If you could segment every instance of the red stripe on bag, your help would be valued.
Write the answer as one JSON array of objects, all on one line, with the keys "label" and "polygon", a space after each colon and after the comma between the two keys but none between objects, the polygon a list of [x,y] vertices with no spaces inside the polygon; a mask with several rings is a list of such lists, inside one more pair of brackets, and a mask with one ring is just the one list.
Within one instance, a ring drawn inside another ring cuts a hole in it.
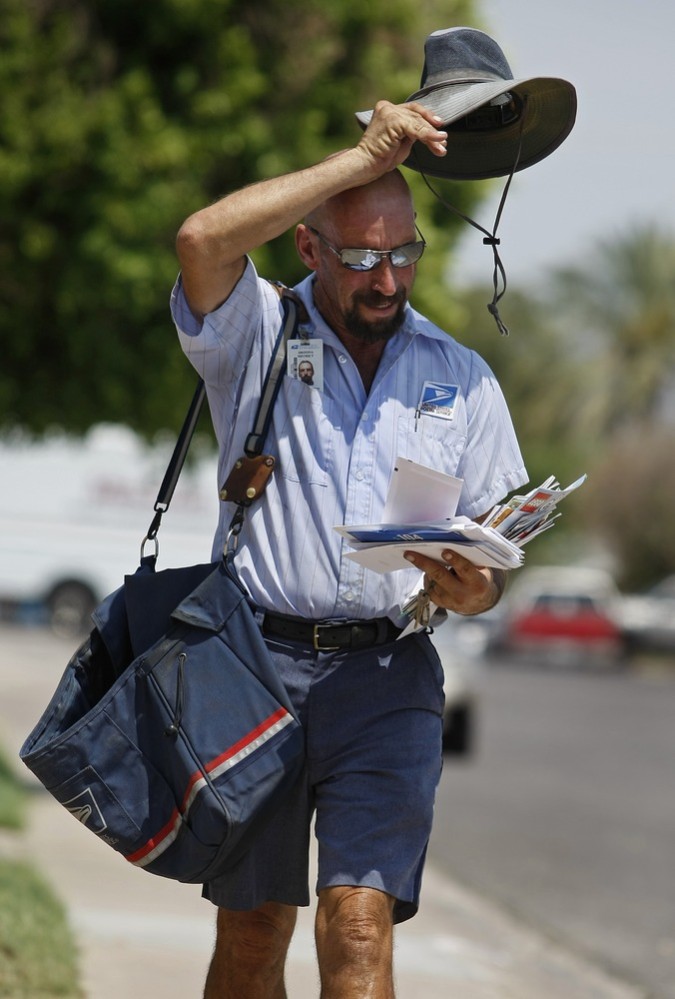
[{"label": "red stripe on bag", "polygon": [[[207,781],[201,770],[193,774],[189,780],[180,810],[174,808],[169,820],[162,829],[147,841],[140,849],[124,858],[132,864],[143,867],[148,865],[164,852],[176,838],[183,822],[200,791],[207,786]],[[216,778],[227,769],[231,769],[293,721],[293,718],[285,708],[281,707],[245,736],[203,767],[212,778]]]},{"label": "red stripe on bag", "polygon": [[161,830],[136,852],[124,857],[131,863],[140,866],[145,866],[166,849],[176,838],[180,826],[181,816],[178,810],[174,809],[168,822]]},{"label": "red stripe on bag", "polygon": [[[222,765],[236,756],[241,756],[242,752],[253,743],[262,735],[267,734],[269,729],[273,728],[276,724],[287,716],[289,721],[291,720],[289,714],[285,708],[281,707],[247,735],[232,746],[232,747],[205,766],[206,772],[210,774],[222,767]],[[185,798],[189,798],[189,791]]]}]

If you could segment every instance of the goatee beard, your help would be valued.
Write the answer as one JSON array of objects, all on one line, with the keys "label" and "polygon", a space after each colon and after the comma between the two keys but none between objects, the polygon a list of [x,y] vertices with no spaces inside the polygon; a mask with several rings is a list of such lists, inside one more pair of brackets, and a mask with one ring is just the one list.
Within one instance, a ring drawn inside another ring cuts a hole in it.
[{"label": "goatee beard", "polygon": [[[402,288],[393,296],[384,296],[377,292],[367,292],[354,294],[352,307],[343,315],[346,328],[350,334],[364,343],[371,344],[390,339],[400,329],[405,317],[406,294]],[[363,304],[369,307],[375,307],[394,303],[398,305],[395,315],[377,320],[366,320],[359,314],[359,305]]]}]

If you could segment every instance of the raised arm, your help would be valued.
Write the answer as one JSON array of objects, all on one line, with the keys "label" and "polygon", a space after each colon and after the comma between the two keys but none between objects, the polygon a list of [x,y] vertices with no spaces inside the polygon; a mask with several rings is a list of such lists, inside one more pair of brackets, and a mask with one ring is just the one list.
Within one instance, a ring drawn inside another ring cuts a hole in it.
[{"label": "raised arm", "polygon": [[441,121],[417,104],[395,105],[382,101],[376,107],[371,122],[356,146],[334,155],[311,167],[242,189],[195,213],[184,222],[177,236],[177,251],[181,267],[183,285],[188,302],[195,315],[202,316],[214,310],[227,299],[243,272],[246,254],[284,232],[325,200],[347,189],[367,184],[393,169],[406,159],[414,142],[422,140],[435,155],[444,156],[446,133],[436,130]]}]

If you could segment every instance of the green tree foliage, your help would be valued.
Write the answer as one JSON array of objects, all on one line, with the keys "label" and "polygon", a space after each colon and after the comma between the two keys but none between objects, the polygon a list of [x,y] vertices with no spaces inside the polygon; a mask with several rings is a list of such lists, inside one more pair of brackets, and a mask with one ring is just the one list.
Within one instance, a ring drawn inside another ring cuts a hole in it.
[{"label": "green tree foliage", "polygon": [[553,310],[544,302],[537,299],[522,289],[510,286],[499,304],[501,315],[510,331],[509,336],[501,336],[485,305],[492,299],[492,290],[481,286],[465,290],[459,298],[459,314],[454,336],[485,358],[497,375],[510,409],[532,484],[537,484],[550,474],[556,475],[561,481],[577,477],[583,469],[580,465],[582,456],[570,431],[579,403],[578,362],[557,327]]},{"label": "green tree foliage", "polygon": [[[0,425],[21,425],[39,433],[52,424],[79,431],[100,420],[121,421],[147,433],[174,424],[190,393],[193,379],[173,339],[167,301],[177,270],[173,240],[183,217],[241,185],[304,166],[359,140],[353,112],[384,96],[400,101],[418,87],[425,36],[435,28],[471,22],[472,0],[429,0],[413,5],[405,0],[246,0],[152,0],[0,0],[0,334],[4,346],[0,377]],[[430,244],[417,302],[433,301],[457,226],[413,177],[419,194],[420,222]],[[263,273],[293,283],[301,274],[290,239],[282,237],[255,257]],[[481,186],[447,185],[458,208],[471,210]]]},{"label": "green tree foliage", "polygon": [[565,322],[567,341],[583,363],[579,367],[583,402],[577,413],[577,423],[585,435],[592,427],[592,439],[604,443],[615,433],[639,423],[660,422],[675,389],[675,237],[649,224],[630,229],[610,240],[601,240],[584,261],[557,270],[553,276],[553,295],[557,310]]},{"label": "green tree foliage", "polygon": [[599,242],[583,261],[554,270],[536,299],[530,291],[510,286],[499,307],[512,335],[500,338],[485,307],[492,295],[486,286],[463,292],[456,331],[460,338],[478,350],[498,373],[526,451],[567,449],[575,460],[599,460],[615,435],[626,429],[667,423],[675,414],[675,237],[648,226],[628,230],[610,242]]},{"label": "green tree foliage", "polygon": [[511,286],[499,306],[512,335],[500,338],[485,307],[491,296],[486,286],[463,293],[457,331],[459,338],[480,351],[497,373],[509,403],[532,483],[552,472],[567,483],[584,471],[590,476],[582,490],[566,504],[560,524],[528,553],[528,561],[584,557],[575,539],[601,541],[616,561],[618,579],[625,588],[641,588],[675,571],[675,547],[668,526],[675,495],[675,302],[675,237],[647,224],[623,232],[590,248],[587,258],[556,270],[538,298]]},{"label": "green tree foliage", "polygon": [[616,558],[619,582],[628,590],[644,588],[675,572],[675,533],[672,529],[672,513],[675,500],[675,426],[655,423],[622,429],[611,438],[601,459],[593,468],[582,507],[583,521],[588,533],[601,538]]},{"label": "green tree foliage", "polygon": [[587,531],[602,537],[617,558],[620,579],[626,587],[640,587],[675,571],[675,551],[668,516],[675,500],[675,477],[672,457],[675,435],[675,236],[652,225],[642,225],[600,242],[580,264],[560,269],[553,276],[553,296],[570,348],[576,359],[576,396],[578,400],[570,430],[587,454],[589,477],[581,509]]},{"label": "green tree foliage", "polygon": [[619,580],[627,588],[643,587],[675,571],[675,547],[670,541],[668,512],[675,498],[672,454],[675,442],[675,236],[647,225],[629,229],[590,248],[587,258],[554,271],[538,298],[511,286],[499,306],[512,335],[499,338],[484,305],[491,298],[487,288],[474,288],[462,295],[458,336],[481,353],[497,372],[512,413],[532,482],[552,472],[567,483],[584,471],[590,475],[586,486],[566,504],[560,524],[528,554],[528,560],[584,557],[573,536],[602,541],[615,558]]}]

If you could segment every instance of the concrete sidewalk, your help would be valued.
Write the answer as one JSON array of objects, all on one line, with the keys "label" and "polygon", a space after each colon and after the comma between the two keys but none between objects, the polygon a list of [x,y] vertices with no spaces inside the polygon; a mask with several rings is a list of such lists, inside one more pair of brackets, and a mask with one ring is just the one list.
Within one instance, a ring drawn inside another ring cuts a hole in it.
[{"label": "concrete sidewalk", "polygon": [[[30,828],[22,849],[37,863],[66,904],[81,948],[81,963],[86,999],[143,999],[161,995],[163,999],[200,997],[212,946],[214,909],[200,897],[200,888],[174,883],[131,867],[83,827],[45,793],[36,791]],[[427,871],[420,914],[396,930],[396,974],[399,999],[612,999],[637,999],[638,993],[508,917],[488,903],[446,879],[432,866]],[[316,999],[319,995],[312,927],[314,907],[302,911],[291,949],[287,980],[290,999]]]},{"label": "concrete sidewalk", "polygon": [[[79,943],[84,988],[87,999],[199,999],[212,949],[215,909],[200,898],[200,889],[159,878],[133,867],[84,828],[46,793],[16,758],[22,742],[49,699],[71,650],[44,633],[0,627],[0,742],[15,758],[21,775],[33,790],[30,827],[23,838],[0,837],[0,850],[27,856],[39,867],[66,905]],[[488,902],[447,879],[432,864],[427,867],[419,916],[397,928],[395,959],[398,999],[645,999],[645,994],[614,979],[580,957],[554,944]],[[313,941],[313,907],[302,911],[290,953],[287,979],[289,999],[318,999],[319,990]]]}]

